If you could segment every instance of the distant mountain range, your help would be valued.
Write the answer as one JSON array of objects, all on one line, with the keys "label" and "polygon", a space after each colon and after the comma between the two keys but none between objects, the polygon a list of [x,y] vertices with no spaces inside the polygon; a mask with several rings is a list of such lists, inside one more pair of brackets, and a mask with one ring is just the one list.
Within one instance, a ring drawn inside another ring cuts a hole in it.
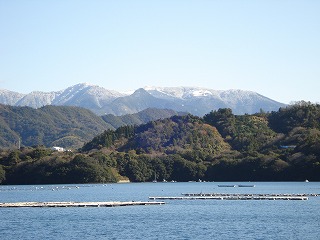
[{"label": "distant mountain range", "polygon": [[6,90],[0,90],[0,103],[13,106],[28,106],[34,108],[38,108],[46,105],[69,106],[74,106],[86,108],[92,111],[98,115],[112,114],[118,116],[129,114],[133,114],[148,108],[169,109],[180,112],[187,112],[198,116],[202,116],[210,111],[222,108],[231,108],[234,114],[252,114],[262,110],[266,112],[271,111],[276,111],[280,108],[286,105],[252,91],[236,90],[214,90],[205,88],[191,87],[150,87],[140,88],[130,94],[122,93],[86,83],[82,83],[57,92],[41,92],[37,91],[27,94],[23,94]]}]

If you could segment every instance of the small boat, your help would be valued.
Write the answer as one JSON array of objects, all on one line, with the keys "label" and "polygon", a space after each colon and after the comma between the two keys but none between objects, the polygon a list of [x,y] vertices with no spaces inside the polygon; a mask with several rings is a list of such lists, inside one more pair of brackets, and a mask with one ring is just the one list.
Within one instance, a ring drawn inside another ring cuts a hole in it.
[{"label": "small boat", "polygon": [[255,187],[255,185],[238,185],[238,187]]},{"label": "small boat", "polygon": [[309,182],[310,181],[306,179],[305,182]]}]

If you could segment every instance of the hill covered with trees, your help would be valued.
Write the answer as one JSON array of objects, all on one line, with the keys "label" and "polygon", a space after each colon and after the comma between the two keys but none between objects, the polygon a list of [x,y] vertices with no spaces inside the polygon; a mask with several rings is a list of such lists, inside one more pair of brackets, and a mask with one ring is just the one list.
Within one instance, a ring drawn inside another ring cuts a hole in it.
[{"label": "hill covered with trees", "polygon": [[53,106],[45,106],[38,109],[27,107],[16,107],[5,105],[0,105],[0,146],[3,148],[8,148],[17,147],[20,141],[20,146],[33,146],[37,145],[69,147],[78,148],[98,134],[108,128],[112,128],[112,126],[108,124],[98,116],[86,109],[77,107]]},{"label": "hill covered with trees", "polygon": [[83,108],[68,106],[46,106],[36,109],[29,107],[16,107],[0,104],[0,148],[17,148],[19,144],[25,147],[43,145],[47,147],[58,146],[66,148],[77,149],[83,146],[83,144],[89,141],[95,136],[107,129],[116,129],[121,126],[128,125],[139,125],[154,120],[170,117],[174,115],[183,115],[172,110],[158,109],[147,109],[141,112],[130,115],[118,116],[110,115],[98,116],[89,110]]},{"label": "hill covered with trees", "polygon": [[113,128],[110,129],[116,129],[122,126],[131,125],[139,125],[143,124],[160,119],[169,118],[176,115],[185,115],[188,113],[177,112],[173,110],[167,109],[148,108],[144,110],[137,113],[131,114],[127,114],[120,116],[113,115],[111,114],[103,115],[102,118],[104,121],[113,127]]},{"label": "hill covered with trees", "polygon": [[210,112],[202,118],[190,115],[172,117],[154,121],[138,126],[123,126],[113,130],[106,130],[93,138],[84,145],[79,152],[69,153],[59,153],[37,148],[2,152],[0,160],[0,180],[4,183],[52,183],[97,182],[116,181],[127,178],[131,181],[152,181],[155,174],[158,180],[193,181],[201,180],[212,181],[302,181],[306,179],[313,181],[320,181],[320,105],[307,102],[300,102],[271,113],[262,112],[250,115],[236,115],[228,108]]}]

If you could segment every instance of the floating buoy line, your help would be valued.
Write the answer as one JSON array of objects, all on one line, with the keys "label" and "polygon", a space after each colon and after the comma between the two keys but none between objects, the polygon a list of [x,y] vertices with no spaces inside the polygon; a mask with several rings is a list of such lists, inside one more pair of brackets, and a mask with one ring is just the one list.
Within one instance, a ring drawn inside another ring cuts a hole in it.
[{"label": "floating buoy line", "polygon": [[318,194],[305,194],[307,193],[301,194],[258,194],[246,193],[248,194],[242,193],[182,193],[182,196],[153,196],[148,198],[151,200],[308,200],[310,196],[311,197],[316,197],[320,195]]},{"label": "floating buoy line", "polygon": [[9,208],[30,207],[110,207],[127,206],[148,205],[159,205],[166,204],[163,202],[156,202],[150,201],[146,202],[136,201],[138,202],[132,201],[130,202],[26,202],[6,203],[0,203],[0,208]]}]

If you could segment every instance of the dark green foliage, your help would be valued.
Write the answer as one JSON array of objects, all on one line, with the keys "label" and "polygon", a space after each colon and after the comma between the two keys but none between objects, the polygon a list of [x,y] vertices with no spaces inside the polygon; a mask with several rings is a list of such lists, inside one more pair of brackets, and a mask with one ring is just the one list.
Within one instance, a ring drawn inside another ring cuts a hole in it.
[{"label": "dark green foliage", "polygon": [[[252,115],[233,115],[231,109],[220,109],[205,115],[203,119],[189,115],[182,117],[172,117],[168,119],[153,121],[135,128],[133,135],[120,141],[119,138],[110,145],[110,149],[126,152],[134,151],[136,155],[126,154],[121,158],[117,158],[119,172],[127,176],[133,181],[152,181],[152,172],[157,172],[158,177],[168,179],[174,179],[182,181],[191,180],[202,178],[209,180],[245,180],[249,181],[258,180],[291,180],[307,178],[314,180],[320,178],[319,171],[319,158],[320,154],[319,131],[316,127],[319,120],[315,120],[318,115],[319,109],[315,106],[301,104],[297,106],[291,106],[286,110],[278,110],[285,112],[282,121],[289,119],[288,123],[292,123],[290,130],[286,135],[277,133],[269,127],[269,119],[275,119],[278,113],[266,113],[262,112]],[[299,111],[299,107],[310,110]],[[300,123],[305,127],[298,127]],[[298,112],[299,117],[294,116]]]},{"label": "dark green foliage", "polygon": [[313,128],[320,129],[320,104],[314,104],[307,102],[302,101],[284,108],[280,108],[278,112],[272,112],[269,116],[269,121],[270,127],[276,131],[276,132],[287,133],[293,129],[297,127]]},{"label": "dark green foliage", "polygon": [[145,181],[152,181],[156,178],[157,181],[161,181],[165,180],[169,181],[173,180],[178,181],[198,180],[203,178],[205,174],[206,170],[206,166],[202,163],[197,163],[189,161],[176,154],[168,156],[151,157],[151,156],[143,154],[144,155],[139,155],[128,153],[117,157],[118,167],[120,173],[129,177],[130,181],[138,182]]},{"label": "dark green foliage", "polygon": [[0,184],[3,183],[6,179],[6,173],[2,165],[0,165]]},{"label": "dark green foliage", "polygon": [[295,180],[289,177],[289,164],[282,160],[278,159],[267,159],[261,156],[257,157],[248,156],[242,159],[232,160],[224,160],[217,162],[210,166],[208,168],[206,175],[208,180],[221,181],[281,181]]},{"label": "dark green foliage", "polygon": [[115,168],[117,166],[117,162],[116,161],[113,157],[108,154],[104,154],[101,152],[95,152],[92,154],[90,154],[90,157],[98,161],[98,163],[102,166]]},{"label": "dark green foliage", "polygon": [[107,147],[107,148],[112,146],[122,139],[129,138],[133,136],[135,131],[135,127],[131,126],[122,126],[124,127],[120,127],[116,130],[106,130],[101,134],[97,136],[91,141],[87,143],[83,146],[82,151],[88,151],[95,148],[98,149],[105,147]]},{"label": "dark green foliage", "polygon": [[249,152],[260,151],[262,147],[270,143],[275,137],[276,133],[271,130],[268,126],[268,122],[266,118],[263,117],[244,115],[242,116],[236,116],[236,121],[234,133],[232,135],[232,140],[228,142],[233,145],[233,148],[239,151],[245,152]]},{"label": "dark green foliage", "polygon": [[111,126],[109,125],[100,118],[88,110],[76,107],[54,106],[46,106],[39,109],[35,109],[27,107],[16,107],[0,105],[0,134],[0,147],[18,147],[18,141],[21,140],[21,146],[25,146],[44,145],[48,147],[56,143],[58,146],[70,148],[76,148],[81,147],[84,143]]},{"label": "dark green foliage", "polygon": [[212,112],[201,118],[190,115],[173,117],[149,122],[139,126],[123,126],[113,130],[106,130],[84,145],[81,153],[60,153],[54,152],[42,146],[0,152],[0,181],[5,184],[64,183],[110,182],[116,181],[124,176],[135,182],[153,181],[155,177],[159,181],[165,180],[186,181],[196,181],[200,179],[210,181],[302,181],[306,179],[313,181],[320,181],[320,133],[319,122],[320,110],[319,105],[302,102],[275,112],[269,113],[262,112],[251,115],[234,115],[230,109],[221,109]]},{"label": "dark green foliage", "polygon": [[53,183],[57,184],[66,183],[86,183],[109,182],[116,182],[118,179],[111,167],[106,166],[106,164],[100,162],[95,158],[85,155],[77,155],[72,158],[72,156],[66,156],[62,155],[62,156],[47,157],[33,161],[22,162],[12,167],[7,171],[5,183],[10,184],[46,184]]},{"label": "dark green foliage", "polygon": [[38,148],[37,148],[30,154],[29,155],[31,158],[39,160],[40,159],[46,156],[49,156],[52,152],[52,151],[46,148],[42,147]]},{"label": "dark green foliage", "polygon": [[[197,117],[189,115],[185,116],[176,116],[166,119],[151,122],[141,126],[136,129],[134,137],[130,138],[126,144],[119,148],[120,151],[138,150],[146,153],[161,152],[172,154],[178,153],[183,154],[187,157],[189,155],[189,160],[192,156],[200,156],[204,159],[210,155],[218,154],[228,148],[221,137],[221,136],[214,127],[202,123],[202,120]],[[197,159],[193,160],[197,162]]]},{"label": "dark green foliage", "polygon": [[204,121],[211,125],[216,127],[220,133],[224,138],[228,138],[230,136],[234,134],[235,130],[236,116],[234,115],[233,114],[231,109],[227,108],[225,109],[218,109],[217,111],[213,111],[203,117]]},{"label": "dark green foliage", "polygon": [[15,150],[11,152],[10,152],[5,162],[8,164],[6,165],[14,165],[20,162],[21,160],[19,155],[19,151]]},{"label": "dark green foliage", "polygon": [[220,109],[204,116],[204,120],[211,125],[216,126],[220,133],[231,146],[236,150],[244,152],[249,152],[258,151],[275,137],[276,133],[271,130],[268,126],[268,121],[265,115],[261,114],[257,115],[233,115],[231,109]]},{"label": "dark green foliage", "polygon": [[122,126],[131,125],[139,125],[148,123],[148,122],[171,117],[175,115],[186,115],[186,113],[179,113],[175,111],[167,109],[162,109],[148,108],[140,112],[133,114],[128,114],[121,116],[117,116],[110,114],[102,116],[102,119],[116,129]]}]

